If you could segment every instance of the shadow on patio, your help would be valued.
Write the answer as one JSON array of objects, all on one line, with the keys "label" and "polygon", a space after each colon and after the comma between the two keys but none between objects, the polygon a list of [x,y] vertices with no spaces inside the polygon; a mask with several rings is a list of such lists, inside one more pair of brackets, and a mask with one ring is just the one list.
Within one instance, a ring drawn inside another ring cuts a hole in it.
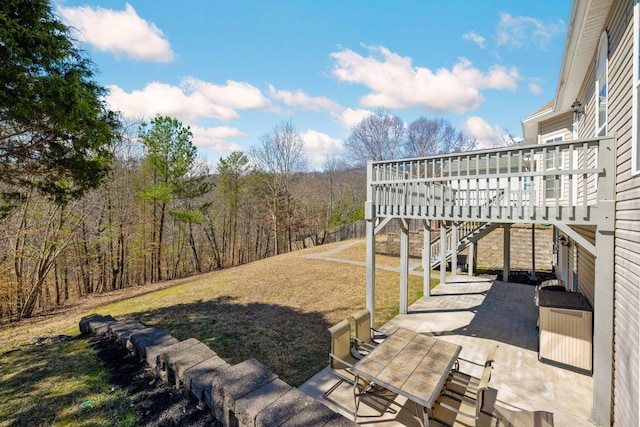
[{"label": "shadow on patio", "polygon": [[[381,328],[383,332],[390,333],[400,327],[431,335],[462,346],[460,357],[460,370],[479,376],[487,353],[492,345],[499,344],[490,385],[490,400],[495,414],[501,417],[500,426],[592,426],[589,420],[592,403],[592,377],[539,362],[537,350],[537,308],[534,303],[534,286],[496,281],[478,277],[456,276],[435,288],[430,297],[423,297],[409,307],[409,314],[397,316]],[[320,396],[338,380],[327,368],[302,385],[300,389],[347,416],[352,416],[354,405],[352,388],[344,384],[331,394],[332,403]],[[361,405],[363,416],[357,417],[360,425],[374,424],[378,426],[413,425],[417,424],[406,411],[402,410],[377,417],[374,409]]]}]

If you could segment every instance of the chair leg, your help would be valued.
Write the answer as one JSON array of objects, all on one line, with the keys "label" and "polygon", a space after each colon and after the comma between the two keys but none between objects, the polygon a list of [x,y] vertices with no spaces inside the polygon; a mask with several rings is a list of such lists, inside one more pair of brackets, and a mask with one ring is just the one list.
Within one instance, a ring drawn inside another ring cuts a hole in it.
[{"label": "chair leg", "polygon": [[321,396],[324,397],[322,398],[328,399],[329,394],[330,394],[342,384],[345,380],[346,379],[342,378]]},{"label": "chair leg", "polygon": [[354,410],[354,423],[357,422],[357,417],[359,405],[359,388],[358,379],[357,377],[354,383],[354,405],[355,409]]}]

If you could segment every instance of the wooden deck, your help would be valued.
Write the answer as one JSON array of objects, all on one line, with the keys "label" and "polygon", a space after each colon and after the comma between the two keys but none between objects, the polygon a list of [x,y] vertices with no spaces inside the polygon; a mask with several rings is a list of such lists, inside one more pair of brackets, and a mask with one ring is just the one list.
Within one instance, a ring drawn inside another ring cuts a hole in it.
[{"label": "wooden deck", "polygon": [[377,218],[387,217],[436,220],[496,222],[507,223],[600,224],[609,214],[611,206],[599,197],[600,180],[613,179],[614,162],[613,153],[614,139],[609,138],[583,141],[568,141],[549,144],[537,144],[413,159],[370,162],[368,166],[368,213]]}]

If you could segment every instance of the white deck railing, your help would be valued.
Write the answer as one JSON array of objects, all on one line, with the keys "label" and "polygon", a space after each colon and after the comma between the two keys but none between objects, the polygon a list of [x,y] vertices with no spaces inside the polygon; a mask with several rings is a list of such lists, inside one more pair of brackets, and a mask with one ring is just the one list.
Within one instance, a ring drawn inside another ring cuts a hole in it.
[{"label": "white deck railing", "polygon": [[614,138],[600,139],[507,147],[493,150],[482,150],[430,157],[388,161],[375,161],[368,164],[369,199],[376,217],[395,217],[465,221],[500,222],[598,223],[598,182],[609,174],[610,179],[614,169]]}]

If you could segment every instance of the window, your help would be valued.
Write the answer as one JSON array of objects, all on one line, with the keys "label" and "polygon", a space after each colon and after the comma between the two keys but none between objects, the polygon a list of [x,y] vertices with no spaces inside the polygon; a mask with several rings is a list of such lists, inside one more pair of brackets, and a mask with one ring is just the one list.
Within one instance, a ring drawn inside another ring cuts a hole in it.
[{"label": "window", "polygon": [[595,111],[596,117],[596,136],[602,136],[607,134],[607,88],[608,84],[607,79],[608,45],[608,39],[606,31],[601,35],[598,47],[596,67],[596,86],[595,90],[596,96],[596,107]]},{"label": "window", "polygon": [[[545,199],[557,199],[562,197],[562,183],[561,176],[553,175],[544,175],[544,195]],[[554,148],[551,148],[544,153],[544,170],[558,170],[562,168],[561,156],[558,156]],[[562,135],[545,140],[545,143],[551,143],[564,141]]]},{"label": "window", "polygon": [[632,143],[632,174],[640,174],[640,104],[640,28],[640,5],[638,0],[634,0],[634,22],[633,55],[633,110]]}]

